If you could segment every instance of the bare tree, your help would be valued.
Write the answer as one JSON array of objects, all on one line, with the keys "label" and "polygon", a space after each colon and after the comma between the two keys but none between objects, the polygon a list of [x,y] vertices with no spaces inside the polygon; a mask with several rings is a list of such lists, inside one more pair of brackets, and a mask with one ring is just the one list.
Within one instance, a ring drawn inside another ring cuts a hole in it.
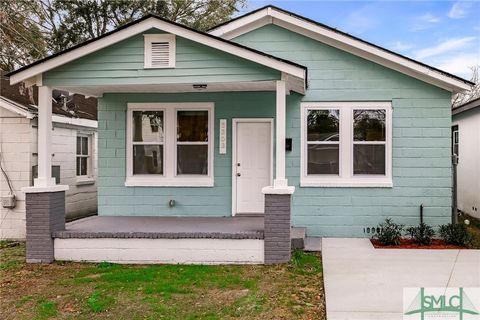
[{"label": "bare tree", "polygon": [[95,38],[119,27],[151,13],[172,21],[180,23],[198,30],[206,30],[231,18],[240,8],[245,6],[247,0],[0,0],[0,34],[1,38],[0,61],[0,68],[8,71],[30,63],[49,54],[63,50],[90,39]]},{"label": "bare tree", "polygon": [[458,93],[454,96],[452,104],[454,108],[455,107],[466,103],[470,101],[475,99],[480,98],[480,65],[475,65],[477,66],[471,66],[470,69],[472,70],[472,74],[471,81],[475,83],[475,84],[471,90]]}]

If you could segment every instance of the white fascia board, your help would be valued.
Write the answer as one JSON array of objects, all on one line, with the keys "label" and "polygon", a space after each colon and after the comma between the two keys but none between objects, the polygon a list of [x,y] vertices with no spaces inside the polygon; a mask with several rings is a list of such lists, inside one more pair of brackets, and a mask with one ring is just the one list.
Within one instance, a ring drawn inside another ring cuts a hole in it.
[{"label": "white fascia board", "polygon": [[276,10],[273,8],[267,8],[271,10],[262,10],[256,13],[234,21],[211,31],[211,34],[222,37],[229,40],[259,27],[255,25],[259,19],[265,19],[265,16],[270,15],[272,19],[272,23],[279,26],[350,53],[361,57],[410,76],[452,92],[457,92],[471,89],[471,85],[443,74],[431,68],[386,51],[361,41],[313,23],[298,18]]},{"label": "white fascia board", "polygon": [[[237,30],[243,29],[238,35],[249,32],[260,26],[257,25],[259,21],[265,21],[271,20],[271,8],[267,7],[257,12],[240,18],[224,25],[209,31],[210,34],[215,36],[224,38],[229,39],[236,37]],[[249,26],[253,25],[256,27],[250,28]],[[225,36],[228,34],[228,37]]]},{"label": "white fascia board", "polygon": [[300,78],[305,79],[305,69],[252,51],[190,30],[183,27],[159,20],[152,17],[122,30],[113,33],[101,39],[94,41],[33,66],[15,74],[10,77],[10,83],[15,84],[43,73],[54,68],[72,61],[91,53],[153,28],[156,28],[161,30],[202,44],[266,66],[292,75]]},{"label": "white fascia board", "polygon": [[97,121],[88,119],[78,118],[72,118],[56,115],[52,115],[52,121],[55,123],[67,124],[68,125],[84,127],[92,128],[97,129],[98,125]]},{"label": "white fascia board", "polygon": [[17,103],[4,97],[0,97],[0,107],[2,107],[5,109],[24,117],[28,119],[32,119],[36,116],[35,115],[28,111],[27,111],[21,106]]}]

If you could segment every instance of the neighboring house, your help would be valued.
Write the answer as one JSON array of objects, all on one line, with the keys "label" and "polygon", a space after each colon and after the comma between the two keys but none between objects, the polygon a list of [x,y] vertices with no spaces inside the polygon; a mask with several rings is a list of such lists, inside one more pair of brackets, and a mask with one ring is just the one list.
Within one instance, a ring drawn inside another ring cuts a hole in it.
[{"label": "neighboring house", "polygon": [[[25,239],[25,198],[21,188],[33,185],[33,176],[36,172],[37,158],[37,115],[38,89],[34,87],[26,88],[22,84],[10,85],[8,80],[2,72],[1,77],[0,102],[0,156],[1,166],[5,173],[0,173],[0,195],[4,200],[11,194],[15,194],[16,200],[15,208],[7,208],[0,205],[0,239]],[[93,214],[97,211],[97,194],[95,182],[96,170],[96,149],[95,145],[97,128],[96,113],[96,100],[92,98],[87,99],[79,95],[68,96],[67,92],[55,92],[56,101],[52,103],[53,117],[52,147],[53,153],[52,162],[54,175],[59,178],[59,183],[66,184],[70,186],[66,199],[67,221]]]},{"label": "neighboring house", "polygon": [[[290,225],[306,228],[307,235],[329,237],[369,237],[379,223],[389,216],[396,222],[412,226],[418,223],[422,203],[426,223],[435,226],[451,221],[451,166],[450,151],[452,94],[472,87],[471,82],[384,49],[339,31],[275,7],[268,6],[219,26],[206,34],[150,15],[100,37],[10,73],[12,83],[24,81],[41,85],[44,128],[48,128],[48,97],[52,88],[89,95],[98,98],[98,217],[139,217],[233,217],[232,224],[240,217],[265,214],[264,224],[258,223],[260,233],[244,242],[253,251],[241,259],[221,260],[217,253],[239,257],[245,248],[237,241],[230,242],[223,239],[242,239],[239,235],[197,234],[188,237],[189,242],[175,241],[187,234],[109,233],[55,232],[55,256],[61,259],[111,260],[143,262],[161,261],[182,262],[186,257],[196,255],[195,262],[284,261],[289,257]],[[28,194],[49,193],[38,197],[48,202],[62,197],[63,187],[52,183],[48,169],[49,158],[46,153],[39,156],[43,159],[42,174],[33,188],[25,190]],[[54,256],[35,256],[33,247],[27,255],[31,261],[51,261]],[[190,251],[182,256],[162,260],[161,256],[183,251],[187,247]],[[154,241],[161,237],[169,251],[161,251]],[[44,244],[53,247],[48,232]],[[48,129],[39,133],[48,142]],[[103,219],[111,224],[115,225],[115,219]],[[136,239],[110,239],[131,236]]]},{"label": "neighboring house", "polygon": [[458,156],[457,177],[457,195],[458,209],[474,217],[480,218],[480,98],[478,98],[453,108],[452,113],[452,150]]}]

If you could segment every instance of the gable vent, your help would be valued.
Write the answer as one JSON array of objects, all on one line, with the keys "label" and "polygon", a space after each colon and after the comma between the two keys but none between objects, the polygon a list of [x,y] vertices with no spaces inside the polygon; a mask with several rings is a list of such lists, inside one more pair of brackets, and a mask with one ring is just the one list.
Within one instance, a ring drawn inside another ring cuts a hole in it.
[{"label": "gable vent", "polygon": [[144,35],[145,39],[145,68],[171,68],[175,67],[175,36],[168,34],[148,34]]},{"label": "gable vent", "polygon": [[170,51],[170,43],[168,42],[152,42],[151,45],[151,66],[154,67],[168,67],[169,65]]}]

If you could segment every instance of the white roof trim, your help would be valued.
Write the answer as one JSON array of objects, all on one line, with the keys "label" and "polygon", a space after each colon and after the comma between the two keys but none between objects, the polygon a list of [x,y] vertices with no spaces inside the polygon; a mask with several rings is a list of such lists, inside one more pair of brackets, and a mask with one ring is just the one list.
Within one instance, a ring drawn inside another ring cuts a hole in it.
[{"label": "white roof trim", "polygon": [[92,128],[96,129],[98,126],[98,122],[94,120],[79,118],[71,118],[59,115],[52,115],[52,122],[75,126],[85,127]]},{"label": "white roof trim", "polygon": [[361,57],[410,76],[452,92],[457,92],[471,89],[471,85],[460,80],[448,76],[436,70],[397,55],[393,54],[369,44],[314,23],[288,14],[272,7],[267,7],[252,14],[241,17],[229,23],[220,26],[210,31],[210,34],[230,40],[242,34],[246,33],[270,23],[274,24],[305,36]]},{"label": "white roof trim", "polygon": [[23,108],[25,107],[13,101],[2,96],[0,96],[0,107],[2,107],[7,110],[12,112],[29,119],[34,119],[35,115],[28,111]]},{"label": "white roof trim", "polygon": [[[65,124],[75,126],[94,128],[96,129],[98,126],[98,121],[94,120],[79,118],[72,118],[55,114],[52,114],[52,122]],[[28,119],[32,119],[36,117],[36,114],[30,112],[24,109],[24,106],[2,96],[0,96],[0,106],[11,112],[15,113]],[[34,107],[38,109],[38,106],[32,105]]]},{"label": "white roof trim", "polygon": [[208,36],[185,28],[178,25],[166,22],[153,17],[151,17],[97,40],[84,45],[72,50],[59,55],[14,74],[10,78],[10,83],[15,84],[72,61],[91,53],[138,34],[150,29],[155,28],[202,44],[234,55],[254,62],[289,74],[293,76],[305,79],[305,69],[252,51]]}]

